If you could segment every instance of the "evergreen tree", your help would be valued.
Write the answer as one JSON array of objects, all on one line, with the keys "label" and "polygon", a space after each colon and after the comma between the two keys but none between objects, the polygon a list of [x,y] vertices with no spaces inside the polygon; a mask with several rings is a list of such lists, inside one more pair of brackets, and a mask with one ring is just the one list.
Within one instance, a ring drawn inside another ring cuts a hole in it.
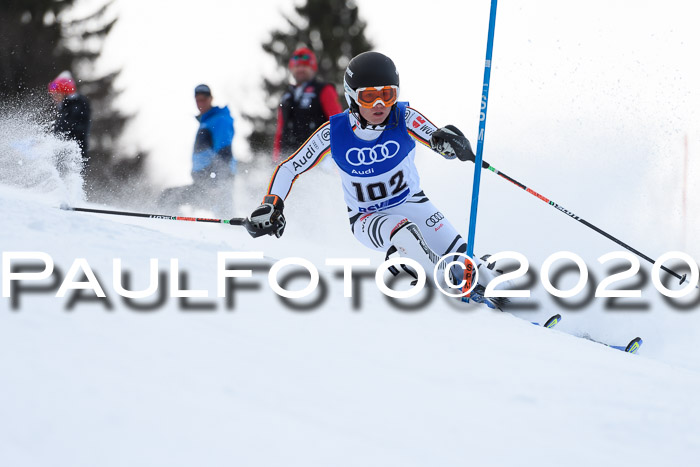
[{"label": "evergreen tree", "polygon": [[[277,120],[277,109],[282,94],[287,88],[289,82],[286,78],[289,58],[294,50],[302,46],[307,46],[313,50],[317,57],[320,77],[329,82],[335,84],[341,96],[344,71],[351,58],[360,53],[371,49],[372,45],[365,37],[366,22],[360,19],[358,8],[353,0],[307,0],[305,5],[295,7],[297,18],[285,17],[289,27],[288,31],[277,30],[271,33],[271,39],[262,45],[263,49],[274,57],[277,63],[285,72],[285,78],[278,80],[265,78],[263,84],[266,96],[265,103],[270,110],[262,115],[244,114],[244,117],[252,121],[254,128],[249,138],[250,147],[254,153],[261,152],[271,154]],[[345,100],[341,98],[341,105],[345,106]]]},{"label": "evergreen tree", "polygon": [[100,55],[103,42],[118,19],[109,14],[110,1],[88,16],[72,21],[67,21],[63,19],[75,4],[75,0],[4,0],[0,5],[0,98],[13,100],[31,95],[45,95],[48,107],[47,84],[64,70],[70,70],[75,78],[80,92],[88,97],[92,108],[89,150],[90,170],[86,177],[86,190],[91,199],[98,200],[126,194],[128,187],[127,180],[134,181],[142,175],[145,156],[141,154],[131,158],[121,159],[115,155],[116,143],[129,117],[113,107],[113,100],[118,94],[114,86],[118,71],[99,76],[94,71],[94,63]]}]

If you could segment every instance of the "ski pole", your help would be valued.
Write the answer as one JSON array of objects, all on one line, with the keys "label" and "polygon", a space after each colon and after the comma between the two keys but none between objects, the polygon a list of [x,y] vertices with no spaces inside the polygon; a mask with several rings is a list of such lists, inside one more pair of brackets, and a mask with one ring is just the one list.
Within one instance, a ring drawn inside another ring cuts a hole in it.
[{"label": "ski pole", "polygon": [[138,217],[144,218],[196,222],[213,223],[226,224],[236,226],[243,226],[247,231],[251,237],[256,238],[265,235],[272,235],[276,228],[274,225],[263,228],[257,227],[252,224],[248,218],[234,218],[228,219],[206,218],[177,216],[157,214],[139,213],[135,212],[123,211],[105,210],[88,208],[72,207],[65,203],[61,203],[60,209],[70,211],[115,215]]},{"label": "ski pole", "polygon": [[[552,201],[516,180],[495,168],[485,161],[482,161],[482,168],[490,171],[517,186],[555,208],[569,217],[576,220],[595,231],[644,259],[652,264],[656,263],[653,259],[613,236],[556,203]],[[661,264],[660,268],[680,280],[680,284],[685,283],[687,274],[681,275]]]},{"label": "ski pole", "polygon": [[157,219],[198,222],[215,223],[234,225],[241,225],[245,226],[249,222],[247,218],[240,218],[222,219],[210,218],[188,217],[167,215],[142,213],[123,211],[104,210],[98,209],[76,207],[72,207],[64,203],[65,204],[61,204],[60,209],[70,211],[93,213],[127,216]]}]

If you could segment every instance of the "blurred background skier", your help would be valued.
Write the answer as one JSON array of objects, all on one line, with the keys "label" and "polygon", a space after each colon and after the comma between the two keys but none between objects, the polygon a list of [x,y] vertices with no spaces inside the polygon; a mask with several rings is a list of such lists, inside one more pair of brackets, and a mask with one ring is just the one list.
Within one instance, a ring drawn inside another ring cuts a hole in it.
[{"label": "blurred background skier", "polygon": [[[88,146],[91,112],[89,100],[83,95],[78,93],[75,81],[69,71],[64,71],[48,84],[48,91],[55,104],[57,113],[53,126],[53,132],[62,137],[77,142],[80,149],[83,163],[82,174],[86,173],[89,167]],[[57,155],[59,172],[63,170],[63,155]]]}]

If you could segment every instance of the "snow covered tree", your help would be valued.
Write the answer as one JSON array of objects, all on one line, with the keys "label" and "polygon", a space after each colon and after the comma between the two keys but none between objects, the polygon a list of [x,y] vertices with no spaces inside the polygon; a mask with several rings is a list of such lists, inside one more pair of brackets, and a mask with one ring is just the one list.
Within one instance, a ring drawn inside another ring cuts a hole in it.
[{"label": "snow covered tree", "polygon": [[358,8],[353,0],[308,0],[304,5],[295,7],[296,18],[284,15],[289,27],[286,31],[277,30],[272,32],[270,40],[262,45],[263,49],[274,57],[279,67],[284,70],[284,78],[264,79],[263,85],[266,97],[265,104],[270,110],[261,115],[244,114],[253,124],[254,128],[249,138],[249,143],[253,152],[271,153],[277,119],[277,109],[281,96],[288,84],[287,69],[290,56],[295,49],[302,46],[308,46],[314,51],[318,60],[319,76],[325,80],[336,85],[342,106],[346,104],[342,96],[342,85],[344,71],[351,58],[360,53],[371,49],[372,45],[365,37],[366,23],[360,18]]}]

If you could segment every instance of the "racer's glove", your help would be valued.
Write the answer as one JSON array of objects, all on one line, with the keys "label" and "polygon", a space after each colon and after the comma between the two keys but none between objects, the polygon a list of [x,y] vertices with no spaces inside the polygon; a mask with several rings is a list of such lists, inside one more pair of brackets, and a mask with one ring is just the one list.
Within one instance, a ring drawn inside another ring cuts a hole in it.
[{"label": "racer's glove", "polygon": [[264,235],[274,235],[278,238],[282,236],[286,225],[285,218],[283,214],[284,204],[282,199],[275,195],[266,195],[262,204],[255,209],[249,217],[249,222],[246,223],[246,227],[249,233],[252,237],[258,237]]},{"label": "racer's glove", "polygon": [[449,159],[457,158],[462,161],[475,161],[475,155],[468,140],[459,129],[452,125],[448,125],[439,129],[432,134],[430,142],[432,149]]}]

